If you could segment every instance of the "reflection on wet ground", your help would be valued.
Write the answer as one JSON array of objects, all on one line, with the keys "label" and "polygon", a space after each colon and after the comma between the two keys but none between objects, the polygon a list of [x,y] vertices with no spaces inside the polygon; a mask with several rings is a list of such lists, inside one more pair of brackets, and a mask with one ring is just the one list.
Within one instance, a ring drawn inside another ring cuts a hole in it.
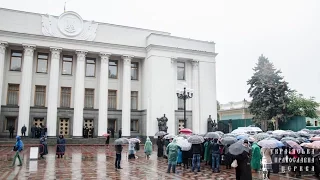
[{"label": "reflection on wet ground", "polygon": [[[9,167],[12,163],[11,157],[13,157],[13,152],[10,152],[12,148],[10,147],[0,147],[0,179],[16,179],[20,180],[29,179],[44,179],[48,180],[55,179],[106,179],[127,180],[131,179],[135,180],[146,179],[150,180],[157,179],[164,179],[168,180],[173,179],[207,179],[226,180],[235,179],[234,169],[228,170],[224,169],[224,165],[221,173],[212,173],[210,167],[203,164],[202,163],[201,172],[196,174],[191,172],[190,169],[184,169],[180,166],[177,167],[177,171],[175,174],[171,173],[170,174],[166,173],[167,167],[167,163],[165,159],[156,157],[156,152],[154,152],[148,161],[143,154],[143,150],[140,150],[138,154],[138,159],[132,160],[127,160],[125,151],[122,155],[121,165],[123,169],[119,170],[115,170],[114,165],[114,152],[108,153],[105,146],[87,146],[83,147],[75,146],[67,147],[66,154],[63,159],[57,158],[55,155],[55,147],[49,147],[49,154],[45,156],[45,159],[35,160],[29,160],[29,151],[28,147],[22,154],[23,158],[23,166]],[[297,179],[287,175],[277,174],[271,174],[271,180],[278,180]],[[260,173],[253,173],[254,179],[262,179]],[[299,179],[308,179],[306,180],[317,179],[310,175]]]}]

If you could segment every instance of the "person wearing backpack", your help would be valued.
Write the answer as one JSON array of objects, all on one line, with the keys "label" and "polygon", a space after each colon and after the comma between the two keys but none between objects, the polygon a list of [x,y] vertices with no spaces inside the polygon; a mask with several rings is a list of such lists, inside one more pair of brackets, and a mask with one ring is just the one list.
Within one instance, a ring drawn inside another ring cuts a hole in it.
[{"label": "person wearing backpack", "polygon": [[16,136],[16,141],[15,145],[13,149],[13,151],[16,151],[13,161],[12,168],[15,164],[16,158],[18,158],[19,162],[18,166],[22,166],[22,162],[21,158],[19,154],[23,149],[23,145],[24,146],[20,136]]}]

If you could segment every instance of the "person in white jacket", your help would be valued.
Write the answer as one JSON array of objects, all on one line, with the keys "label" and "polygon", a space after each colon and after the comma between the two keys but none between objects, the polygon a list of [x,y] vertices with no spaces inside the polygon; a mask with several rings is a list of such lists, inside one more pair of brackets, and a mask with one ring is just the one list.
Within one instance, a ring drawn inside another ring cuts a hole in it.
[{"label": "person in white jacket", "polygon": [[271,150],[270,148],[263,148],[261,149],[262,161],[262,170],[264,175],[264,179],[270,179],[270,170],[272,169],[272,165]]}]

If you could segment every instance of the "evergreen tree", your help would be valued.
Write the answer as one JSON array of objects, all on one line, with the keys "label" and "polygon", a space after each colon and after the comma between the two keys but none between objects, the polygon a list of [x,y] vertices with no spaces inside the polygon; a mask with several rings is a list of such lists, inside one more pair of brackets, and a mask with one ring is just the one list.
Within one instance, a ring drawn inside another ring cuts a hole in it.
[{"label": "evergreen tree", "polygon": [[265,56],[261,55],[258,60],[258,62],[255,67],[253,76],[246,83],[251,87],[247,90],[252,100],[252,101],[249,107],[250,113],[254,115],[253,120],[257,123],[261,125],[262,130],[267,131],[267,122],[273,118],[276,120],[276,130],[278,127],[278,120],[285,120],[287,116],[286,110],[286,106],[289,102],[288,93],[290,91],[288,87],[288,83],[284,81],[280,70],[275,69],[274,65],[268,60]]}]

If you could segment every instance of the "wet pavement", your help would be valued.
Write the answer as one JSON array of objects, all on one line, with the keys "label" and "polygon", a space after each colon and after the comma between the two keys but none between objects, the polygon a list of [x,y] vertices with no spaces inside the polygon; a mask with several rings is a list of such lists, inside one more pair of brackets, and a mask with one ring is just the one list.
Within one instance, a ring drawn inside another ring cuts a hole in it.
[{"label": "wet pavement", "polygon": [[[175,179],[181,179],[185,180],[194,179],[205,179],[228,180],[235,179],[235,169],[227,170],[223,167],[220,173],[212,173],[210,167],[203,164],[201,166],[201,171],[195,174],[188,169],[178,166],[175,174],[171,173],[170,174],[166,173],[167,167],[167,163],[165,159],[156,157],[156,152],[154,152],[149,160],[145,159],[142,148],[138,153],[138,159],[130,160],[126,160],[126,151],[122,155],[121,165],[123,169],[115,170],[114,165],[114,152],[106,150],[106,146],[71,146],[66,148],[66,154],[63,159],[55,157],[55,147],[49,147],[49,154],[45,156],[45,159],[35,160],[29,160],[29,148],[26,148],[22,154],[23,160],[23,166],[17,166],[18,160],[13,168],[9,166],[12,164],[11,156],[12,158],[15,152],[11,152],[12,147],[0,147],[0,179],[16,179],[20,180],[29,179],[33,180],[73,179],[98,179],[133,180],[140,180],[145,179],[149,180],[164,179],[168,180]],[[271,180],[277,180],[298,179],[281,174],[271,174]],[[253,173],[253,179],[262,179],[261,173]],[[310,175],[299,179],[305,179],[310,180],[315,178]]]}]

